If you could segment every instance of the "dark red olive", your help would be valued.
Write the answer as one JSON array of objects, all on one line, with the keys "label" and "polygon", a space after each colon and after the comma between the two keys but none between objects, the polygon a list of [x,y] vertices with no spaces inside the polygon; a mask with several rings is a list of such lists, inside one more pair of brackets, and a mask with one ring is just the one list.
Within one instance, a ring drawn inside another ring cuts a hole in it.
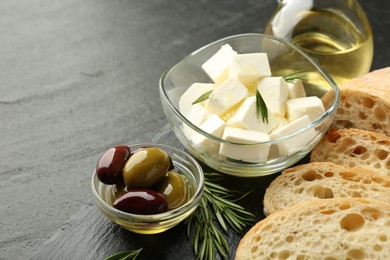
[{"label": "dark red olive", "polygon": [[97,176],[102,183],[109,184],[114,184],[119,182],[123,180],[123,168],[126,162],[131,155],[129,146],[116,146],[108,150],[102,155],[97,164],[96,170]]},{"label": "dark red olive", "polygon": [[128,213],[141,214],[145,215],[148,214],[155,214],[167,211],[167,203],[163,196],[157,192],[152,190],[146,189],[136,189],[129,191],[114,201],[113,207],[117,209]]}]

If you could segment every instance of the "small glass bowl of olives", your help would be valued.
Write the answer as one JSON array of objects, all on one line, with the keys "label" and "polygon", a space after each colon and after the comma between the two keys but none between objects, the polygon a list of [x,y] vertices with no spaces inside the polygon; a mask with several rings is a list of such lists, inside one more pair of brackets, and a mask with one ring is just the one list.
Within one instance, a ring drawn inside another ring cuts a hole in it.
[{"label": "small glass bowl of olives", "polygon": [[194,158],[181,150],[167,145],[151,143],[132,145],[119,145],[111,148],[102,154],[93,173],[91,185],[97,204],[98,209],[107,217],[124,228],[133,232],[144,234],[153,234],[162,232],[176,225],[186,218],[195,210],[199,203],[203,192],[204,180],[202,168]]}]

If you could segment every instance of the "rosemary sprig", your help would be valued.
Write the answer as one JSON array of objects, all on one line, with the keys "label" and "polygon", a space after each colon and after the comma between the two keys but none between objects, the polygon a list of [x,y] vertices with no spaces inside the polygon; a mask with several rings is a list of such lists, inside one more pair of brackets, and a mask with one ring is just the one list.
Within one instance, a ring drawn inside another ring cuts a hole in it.
[{"label": "rosemary sprig", "polygon": [[187,225],[187,235],[189,239],[192,233],[192,241],[197,259],[216,259],[217,251],[222,257],[226,258],[230,250],[225,235],[217,227],[221,227],[226,233],[230,228],[239,234],[246,225],[254,223],[254,215],[248,212],[241,206],[235,202],[245,197],[248,193],[237,199],[232,199],[232,191],[212,182],[211,178],[214,180],[219,178],[221,174],[215,173],[205,173],[205,181],[204,192],[200,204],[194,213],[184,221]]},{"label": "rosemary sprig", "polygon": [[209,97],[213,90],[209,90],[211,91],[208,91],[203,94],[199,97],[193,102],[192,101],[192,105],[199,103],[209,98]]},{"label": "rosemary sprig", "polygon": [[306,76],[308,71],[306,70],[300,70],[302,71],[297,71],[284,76],[283,75],[283,79],[287,82],[292,82],[297,79],[299,79],[305,81],[307,80]]},{"label": "rosemary sprig", "polygon": [[143,249],[144,248],[139,248],[141,249],[128,251],[118,253],[108,257],[104,260],[135,260],[141,252]]},{"label": "rosemary sprig", "polygon": [[259,117],[261,112],[262,121],[264,122],[266,121],[268,125],[268,109],[259,91],[257,89],[256,91],[256,112],[257,120]]}]

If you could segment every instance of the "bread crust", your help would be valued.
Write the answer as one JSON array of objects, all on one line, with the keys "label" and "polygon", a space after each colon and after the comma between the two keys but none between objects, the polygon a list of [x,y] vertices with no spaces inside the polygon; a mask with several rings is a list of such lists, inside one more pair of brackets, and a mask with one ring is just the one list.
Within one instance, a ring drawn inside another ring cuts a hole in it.
[{"label": "bread crust", "polygon": [[343,90],[349,89],[354,90],[359,90],[363,93],[370,95],[379,97],[387,103],[390,104],[390,93],[389,89],[390,85],[390,66],[385,68],[379,69],[371,72],[359,77],[355,78],[344,84],[339,88]]},{"label": "bread crust", "polygon": [[341,129],[337,130],[331,129],[315,147],[312,151],[310,157],[310,162],[332,162],[344,166],[364,168],[385,175],[390,176],[390,137],[383,134],[374,132],[357,129]]},{"label": "bread crust", "polygon": [[241,240],[236,251],[236,260],[249,259],[375,259],[386,259],[390,254],[390,205],[376,201],[353,198],[334,198],[325,200],[318,200],[293,206],[287,209],[272,214],[252,227]]},{"label": "bread crust", "polygon": [[267,189],[264,198],[264,213],[267,215],[294,205],[315,200],[323,199],[347,197],[356,197],[381,201],[385,203],[390,203],[390,177],[385,176],[366,169],[345,167],[329,162],[315,162],[301,165],[284,170],[281,175],[274,180]]},{"label": "bread crust", "polygon": [[335,128],[355,128],[379,132],[390,136],[390,67],[385,68],[374,71],[360,77],[355,78],[343,85],[339,86],[341,94],[341,101],[332,126]]}]

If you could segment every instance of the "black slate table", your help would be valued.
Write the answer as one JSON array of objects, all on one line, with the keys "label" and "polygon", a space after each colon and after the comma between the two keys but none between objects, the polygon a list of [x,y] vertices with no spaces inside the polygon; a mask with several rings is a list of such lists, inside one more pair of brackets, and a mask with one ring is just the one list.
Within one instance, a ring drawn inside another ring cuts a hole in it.
[{"label": "black slate table", "polygon": [[[194,253],[181,224],[163,234],[153,235],[138,235],[122,229],[105,218],[93,205],[90,184],[91,173],[100,154],[113,145],[155,141],[180,146],[167,125],[158,96],[158,82],[160,74],[187,54],[209,42],[230,35],[248,32],[262,32],[267,21],[276,6],[276,0],[239,1],[207,0],[198,1],[150,0],[83,0],[34,0],[0,1],[0,220],[0,259],[101,259],[119,251],[145,247],[140,259],[194,259]],[[389,66],[390,58],[388,47],[390,40],[390,2],[384,0],[360,1],[371,23],[374,35],[375,53],[372,69]],[[227,177],[224,183],[227,187],[244,191],[251,189],[256,190],[241,203],[256,215],[257,220],[263,218],[261,204],[264,189],[275,176],[268,176],[241,181],[238,187],[236,177]],[[241,236],[229,232],[228,237],[232,250],[229,259],[233,258],[235,248]]]}]

